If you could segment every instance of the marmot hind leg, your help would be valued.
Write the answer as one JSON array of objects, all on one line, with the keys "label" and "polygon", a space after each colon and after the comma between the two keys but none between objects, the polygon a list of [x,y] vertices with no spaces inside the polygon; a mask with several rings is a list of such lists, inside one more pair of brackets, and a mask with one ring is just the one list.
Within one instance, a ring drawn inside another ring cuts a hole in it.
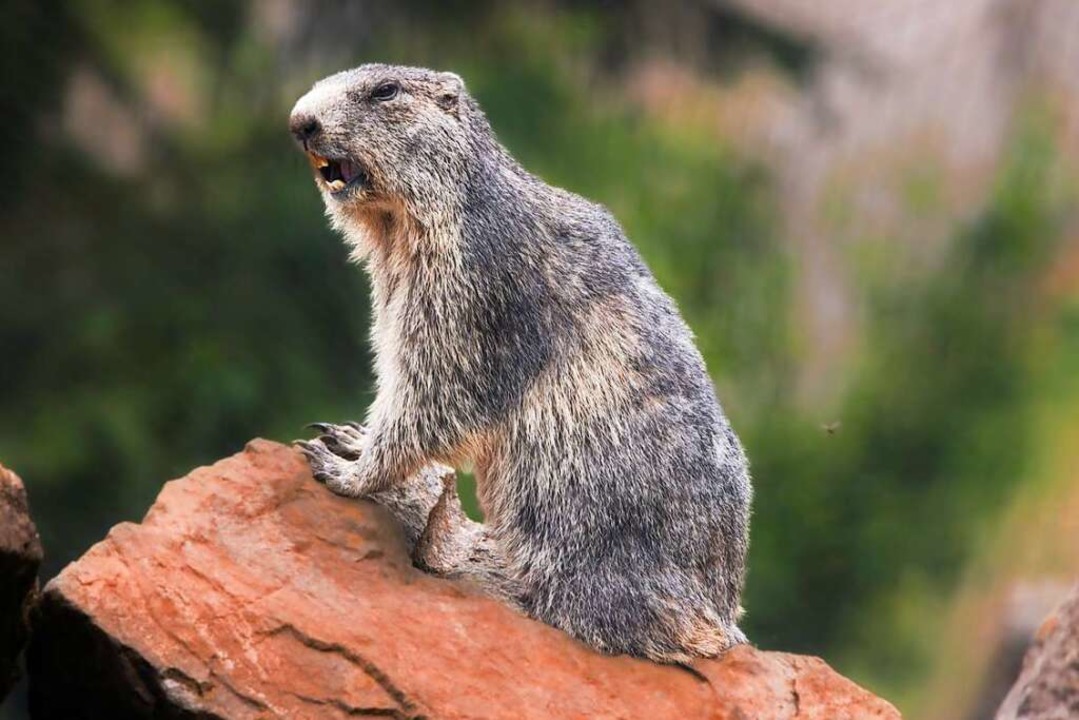
[{"label": "marmot hind leg", "polygon": [[600,567],[593,559],[575,563],[576,570],[551,578],[534,592],[533,617],[562,630],[604,653],[642,657],[664,664],[689,663],[697,658],[718,656],[735,644],[745,642],[745,636],[730,619],[724,617],[696,587],[694,577],[679,568],[639,568],[635,575],[626,570],[603,574],[583,569]]},{"label": "marmot hind leg", "polygon": [[463,510],[457,492],[455,475],[447,475],[442,478],[443,485],[442,492],[429,517],[427,525],[418,542],[413,555],[414,563],[420,568],[446,578],[468,580],[479,586],[485,593],[519,607],[520,585],[507,571],[507,563],[496,540],[486,525],[469,519]]}]

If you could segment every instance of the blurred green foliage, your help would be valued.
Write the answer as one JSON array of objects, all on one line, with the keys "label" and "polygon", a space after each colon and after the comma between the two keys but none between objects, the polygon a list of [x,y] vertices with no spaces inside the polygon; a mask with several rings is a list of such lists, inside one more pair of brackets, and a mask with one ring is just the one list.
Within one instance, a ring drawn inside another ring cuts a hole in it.
[{"label": "blurred green foliage", "polygon": [[[306,167],[283,128],[296,75],[283,76],[282,56],[247,25],[240,4],[155,0],[127,5],[84,2],[66,8],[16,2],[18,22],[50,27],[52,49],[1,44],[12,69],[0,86],[0,98],[14,107],[28,139],[4,147],[5,190],[0,211],[0,457],[25,477],[48,554],[46,577],[82,552],[118,521],[141,516],[164,480],[237,450],[257,434],[288,441],[309,421],[361,417],[372,395],[365,280],[326,225]],[[594,10],[502,9],[490,4],[413,5],[365,46],[343,52],[337,65],[312,68],[308,79],[372,58],[453,68],[465,77],[505,143],[526,167],[550,181],[608,204],[687,317],[753,463],[757,489],[747,606],[748,633],[762,646],[822,654],[861,680],[899,690],[917,683],[926,649],[910,626],[933,621],[917,614],[948,591],[982,531],[1023,471],[1033,289],[1059,234],[1054,200],[1042,191],[1054,150],[1035,121],[1020,136],[987,210],[959,233],[937,270],[915,282],[891,283],[883,266],[862,279],[870,292],[866,350],[836,415],[842,425],[826,430],[792,398],[799,353],[792,339],[791,266],[779,239],[774,189],[765,170],[724,149],[707,132],[664,124],[635,111],[597,77],[607,28]],[[146,168],[131,177],[112,173],[37,120],[55,107],[67,72],[89,66],[106,78],[116,96],[137,105],[143,49],[172,41],[195,55],[204,116],[189,124],[150,123]]]},{"label": "blurred green foliage", "polygon": [[1033,118],[1020,134],[986,211],[958,234],[940,268],[915,282],[893,283],[886,277],[875,278],[869,321],[871,348],[842,409],[842,426],[824,441],[791,412],[778,413],[775,424],[754,428],[751,445],[758,481],[753,557],[766,560],[753,568],[748,604],[759,632],[797,650],[817,651],[824,646],[894,691],[915,686],[926,666],[934,618],[921,617],[922,627],[910,627],[904,604],[930,611],[933,600],[946,596],[985,528],[1022,476],[1029,440],[1033,336],[1039,325],[1033,321],[1038,285],[1061,231],[1059,210],[1048,192],[1053,147],[1045,130]]}]

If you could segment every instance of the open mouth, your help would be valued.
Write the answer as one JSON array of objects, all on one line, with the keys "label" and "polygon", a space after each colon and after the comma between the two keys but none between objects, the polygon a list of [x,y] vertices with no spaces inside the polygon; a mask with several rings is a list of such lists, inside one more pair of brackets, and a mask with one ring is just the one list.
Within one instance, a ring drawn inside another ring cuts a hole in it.
[{"label": "open mouth", "polygon": [[330,191],[334,193],[338,193],[353,185],[364,185],[367,181],[367,175],[359,163],[348,159],[332,159],[308,151],[309,160],[320,175]]}]

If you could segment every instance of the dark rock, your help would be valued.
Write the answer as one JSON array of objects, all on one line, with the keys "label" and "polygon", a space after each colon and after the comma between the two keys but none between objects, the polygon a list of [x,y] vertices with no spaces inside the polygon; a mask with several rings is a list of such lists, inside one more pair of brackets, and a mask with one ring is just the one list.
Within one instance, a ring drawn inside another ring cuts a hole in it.
[{"label": "dark rock", "polygon": [[1068,598],[1043,624],[1036,634],[1034,643],[1025,657],[1022,672],[998,711],[997,720],[1073,720],[1079,717],[1079,585],[1077,585]]},{"label": "dark rock", "polygon": [[30,516],[25,489],[19,477],[0,465],[0,700],[4,697],[14,683],[17,673],[17,660],[28,638],[28,610],[37,590],[37,574],[43,555],[40,539]]}]

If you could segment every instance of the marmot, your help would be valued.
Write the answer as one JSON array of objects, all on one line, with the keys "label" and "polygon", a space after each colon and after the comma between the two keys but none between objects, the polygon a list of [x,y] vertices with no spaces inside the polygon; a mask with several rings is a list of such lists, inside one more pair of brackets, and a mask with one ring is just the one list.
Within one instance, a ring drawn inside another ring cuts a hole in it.
[{"label": "marmot", "polygon": [[[691,332],[606,208],[546,183],[524,170],[503,147],[459,76],[426,69],[369,64],[322,79],[295,104],[289,128],[308,156],[330,220],[371,276],[377,391],[364,426],[319,424],[321,438],[300,444],[317,478],[342,496],[381,498],[404,514],[418,565],[446,576],[468,578],[529,614],[607,653],[625,653],[667,663],[714,655],[746,639],[737,626],[746,560],[751,487],[745,455],[720,406]],[[442,479],[439,462],[455,466],[472,461],[485,523],[464,519],[449,475]]]}]

